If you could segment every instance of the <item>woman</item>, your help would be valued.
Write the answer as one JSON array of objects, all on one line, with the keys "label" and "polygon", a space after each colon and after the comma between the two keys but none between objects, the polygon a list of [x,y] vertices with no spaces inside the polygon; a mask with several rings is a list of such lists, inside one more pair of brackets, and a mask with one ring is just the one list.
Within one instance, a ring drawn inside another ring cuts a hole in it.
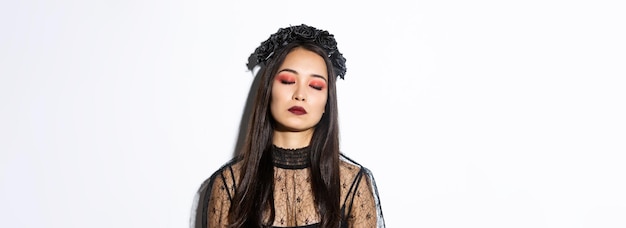
[{"label": "woman", "polygon": [[244,143],[238,156],[218,170],[209,179],[206,192],[201,199],[202,226],[211,227],[385,227],[374,178],[367,169],[340,153],[339,147],[336,84],[337,77],[343,79],[346,69],[344,56],[338,51],[333,34],[303,24],[280,29],[256,49],[249,67],[260,65],[260,80],[253,105]]}]

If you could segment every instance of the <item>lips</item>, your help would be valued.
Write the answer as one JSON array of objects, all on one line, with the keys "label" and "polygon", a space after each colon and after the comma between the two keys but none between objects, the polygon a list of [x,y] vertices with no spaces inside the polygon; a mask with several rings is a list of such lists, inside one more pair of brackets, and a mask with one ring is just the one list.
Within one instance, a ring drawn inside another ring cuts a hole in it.
[{"label": "lips", "polygon": [[302,115],[307,113],[305,109],[302,107],[298,106],[294,106],[290,108],[289,107],[288,111],[294,114],[298,115]]}]

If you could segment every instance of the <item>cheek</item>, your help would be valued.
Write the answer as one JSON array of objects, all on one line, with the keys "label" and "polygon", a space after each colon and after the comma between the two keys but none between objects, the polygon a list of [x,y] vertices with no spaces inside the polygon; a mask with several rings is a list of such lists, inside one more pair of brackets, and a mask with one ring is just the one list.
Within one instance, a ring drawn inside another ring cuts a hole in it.
[{"label": "cheek", "polygon": [[285,85],[281,84],[279,80],[274,80],[271,91],[271,100],[277,100],[281,98],[284,94],[286,90]]},{"label": "cheek", "polygon": [[277,102],[281,102],[281,101],[286,99],[287,95],[287,91],[285,89],[277,88],[275,87],[272,91],[270,101],[271,99],[272,103]]},{"label": "cheek", "polygon": [[271,115],[275,120],[277,116],[277,113],[279,113],[280,107],[282,103],[281,101],[275,93],[274,90],[271,95],[269,106],[270,111]]},{"label": "cheek", "polygon": [[284,106],[288,104],[291,100],[292,94],[291,96],[289,88],[281,84],[275,84],[270,94],[271,94],[270,101],[270,107],[272,112],[277,111],[280,109],[284,109],[283,105]]},{"label": "cheek", "polygon": [[325,110],[326,105],[327,101],[327,96],[320,96],[317,100],[316,98],[315,107],[320,111],[318,112],[323,113]]},{"label": "cheek", "polygon": [[275,90],[272,90],[270,100],[270,107],[272,110],[273,111],[275,107],[281,103],[280,100],[281,102],[280,96],[281,98],[279,91]]}]

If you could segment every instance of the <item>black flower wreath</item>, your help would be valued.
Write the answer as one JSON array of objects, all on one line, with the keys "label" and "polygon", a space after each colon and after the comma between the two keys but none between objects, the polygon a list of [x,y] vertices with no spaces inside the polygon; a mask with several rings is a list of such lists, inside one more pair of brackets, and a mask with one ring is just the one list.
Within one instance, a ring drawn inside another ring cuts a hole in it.
[{"label": "black flower wreath", "polygon": [[275,33],[270,36],[267,40],[262,42],[251,55],[250,61],[257,61],[255,62],[249,62],[247,67],[251,68],[259,64],[267,61],[278,51],[288,44],[295,41],[314,43],[324,49],[327,53],[332,63],[334,70],[338,77],[343,79],[347,69],[345,65],[346,60],[337,48],[337,43],[333,35],[327,31],[318,29],[314,27],[303,24],[297,26],[293,26],[285,28],[281,28]]}]

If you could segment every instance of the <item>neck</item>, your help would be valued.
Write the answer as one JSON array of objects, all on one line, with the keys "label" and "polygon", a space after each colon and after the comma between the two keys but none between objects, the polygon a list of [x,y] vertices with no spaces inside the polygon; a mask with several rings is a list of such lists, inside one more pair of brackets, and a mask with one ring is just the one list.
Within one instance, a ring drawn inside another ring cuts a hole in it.
[{"label": "neck", "polygon": [[300,148],[304,147],[309,146],[313,133],[313,129],[299,132],[279,131],[274,130],[273,140],[273,144],[279,147],[291,149]]}]

